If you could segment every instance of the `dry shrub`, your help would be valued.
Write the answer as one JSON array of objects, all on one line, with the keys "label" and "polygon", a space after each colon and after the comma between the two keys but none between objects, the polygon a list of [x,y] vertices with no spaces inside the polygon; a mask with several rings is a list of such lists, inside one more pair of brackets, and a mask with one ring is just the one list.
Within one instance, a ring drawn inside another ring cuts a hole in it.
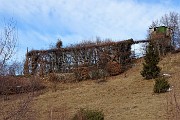
[{"label": "dry shrub", "polygon": [[57,91],[57,83],[60,82],[60,78],[58,78],[57,74],[54,73],[50,73],[48,79],[52,84],[51,87],[52,87],[52,91],[55,92]]},{"label": "dry shrub", "polygon": [[7,95],[10,94],[14,94],[22,92],[24,88],[28,86],[29,84],[30,86],[30,82],[22,79],[23,78],[16,78],[11,76],[7,76],[5,77],[1,77],[0,80],[0,94],[4,94],[2,95],[7,94]]},{"label": "dry shrub", "polygon": [[46,87],[42,84],[42,83],[39,78],[35,76],[27,77],[17,77],[7,76],[5,77],[0,77],[0,94],[5,95],[22,93],[35,91],[40,90],[44,88]]},{"label": "dry shrub", "polygon": [[85,80],[89,78],[89,73],[90,71],[88,67],[79,67],[74,70],[74,71],[76,78],[78,81]]},{"label": "dry shrub", "polygon": [[75,74],[73,73],[64,73],[60,75],[66,76],[65,77],[65,81],[63,82],[75,82],[76,78]]},{"label": "dry shrub", "polygon": [[106,69],[107,71],[111,76],[120,74],[122,71],[121,70],[121,66],[118,62],[112,61],[108,62],[106,65]]},{"label": "dry shrub", "polygon": [[39,76],[31,76],[33,77],[29,78],[30,83],[29,88],[32,92],[44,89],[45,87],[45,86],[42,82]]},{"label": "dry shrub", "polygon": [[69,82],[74,82],[76,78],[75,74],[73,73],[50,73],[48,77],[48,80],[52,82],[56,82],[54,81],[59,82],[64,82],[62,83]]},{"label": "dry shrub", "polygon": [[108,75],[107,71],[103,69],[93,69],[95,70],[91,70],[89,73],[89,77],[94,80],[101,79],[105,79]]},{"label": "dry shrub", "polygon": [[48,80],[52,82],[60,82],[61,78],[58,77],[57,74],[53,73],[50,73],[48,77]]}]

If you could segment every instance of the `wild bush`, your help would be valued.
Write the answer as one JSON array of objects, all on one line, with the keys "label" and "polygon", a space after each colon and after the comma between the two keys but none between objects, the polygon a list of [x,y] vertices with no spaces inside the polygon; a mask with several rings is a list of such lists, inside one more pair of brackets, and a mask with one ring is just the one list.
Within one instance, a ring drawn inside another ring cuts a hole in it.
[{"label": "wild bush", "polygon": [[94,69],[96,70],[91,70],[89,73],[90,78],[94,80],[101,79],[106,79],[104,78],[108,76],[108,75],[107,71],[103,69]]},{"label": "wild bush", "polygon": [[34,76],[36,75],[32,76],[33,77],[29,78],[30,83],[29,88],[31,91],[32,92],[44,89],[45,87],[45,86],[42,82],[39,76]]},{"label": "wild bush", "polygon": [[58,76],[54,73],[50,73],[48,77],[48,80],[52,82],[58,82],[59,80]]},{"label": "wild bush", "polygon": [[161,78],[156,78],[155,80],[154,89],[154,93],[161,93],[165,92],[170,88],[170,84],[168,82],[164,77],[159,77]]},{"label": "wild bush", "polygon": [[89,68],[87,67],[79,67],[75,69],[74,72],[75,75],[77,80],[80,81],[85,80],[89,78]]},{"label": "wild bush", "polygon": [[117,75],[121,73],[122,71],[121,70],[121,66],[118,62],[112,61],[108,62],[106,65],[106,69],[109,74],[113,76],[113,75]]},{"label": "wild bush", "polygon": [[64,82],[62,83],[69,82],[74,82],[77,76],[76,77],[74,73],[50,73],[48,76],[48,80],[51,82]]},{"label": "wild bush", "polygon": [[17,94],[31,92],[35,93],[33,92],[40,90],[41,90],[45,88],[45,86],[42,82],[39,77],[35,76],[31,76],[27,77],[23,76],[4,76],[2,77],[1,75],[0,80],[0,95],[3,95],[5,101],[6,100],[7,100],[9,95],[13,94]]},{"label": "wild bush", "polygon": [[102,111],[92,110],[84,109],[80,109],[74,116],[72,119],[73,120],[104,120],[104,113],[103,115]]},{"label": "wild bush", "polygon": [[48,78],[51,83],[52,83],[51,87],[53,92],[56,92],[57,90],[57,84],[59,81],[59,80],[58,76],[54,73],[50,73],[49,76],[49,78]]}]

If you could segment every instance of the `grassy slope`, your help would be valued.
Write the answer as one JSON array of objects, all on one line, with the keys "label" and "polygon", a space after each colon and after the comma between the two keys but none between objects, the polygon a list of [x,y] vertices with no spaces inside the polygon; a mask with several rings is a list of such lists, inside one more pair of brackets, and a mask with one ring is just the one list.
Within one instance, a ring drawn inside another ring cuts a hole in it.
[{"label": "grassy slope", "polygon": [[[53,120],[63,119],[65,120],[73,116],[74,113],[81,108],[86,108],[102,110],[105,115],[105,120],[163,120],[167,118],[167,100],[169,100],[169,93],[159,94],[154,94],[153,91],[154,80],[145,80],[141,77],[140,72],[142,68],[142,60],[139,60],[132,69],[128,70],[127,72],[120,75],[108,78],[107,82],[97,83],[93,81],[86,81],[78,83],[68,84],[58,84],[58,91],[56,92],[49,91],[37,97],[35,97],[31,103],[30,107],[33,112],[33,116],[39,120],[49,120],[53,117]],[[179,92],[180,85],[178,80],[179,76],[180,68],[180,54],[167,55],[159,64],[162,68],[162,72],[172,74],[172,78],[169,78],[169,82],[173,85],[177,92]]]}]

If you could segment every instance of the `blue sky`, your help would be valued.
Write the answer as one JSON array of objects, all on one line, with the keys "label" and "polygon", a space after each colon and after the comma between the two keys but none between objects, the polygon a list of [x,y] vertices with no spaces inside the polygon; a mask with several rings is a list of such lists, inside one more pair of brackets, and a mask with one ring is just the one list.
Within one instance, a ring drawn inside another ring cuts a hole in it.
[{"label": "blue sky", "polygon": [[[27,46],[30,50],[33,49],[48,49],[50,44],[55,44],[58,38],[62,39],[64,47],[65,45],[77,43],[84,40],[91,40],[96,38],[97,36],[103,39],[109,38],[116,41],[119,40],[123,40],[131,38],[138,40],[145,39],[146,37],[148,27],[152,21],[158,19],[163,15],[172,11],[176,12],[180,11],[180,4],[179,0],[0,0],[0,21],[7,20],[12,17],[17,21],[18,33],[18,46],[17,59],[21,59],[24,58]],[[0,24],[0,29],[2,28],[2,24]]]}]

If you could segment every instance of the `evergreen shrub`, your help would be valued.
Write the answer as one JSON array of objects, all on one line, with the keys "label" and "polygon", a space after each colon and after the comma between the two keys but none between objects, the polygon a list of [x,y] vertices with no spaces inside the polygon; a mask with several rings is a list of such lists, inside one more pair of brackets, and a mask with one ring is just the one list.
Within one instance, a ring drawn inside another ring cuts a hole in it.
[{"label": "evergreen shrub", "polygon": [[170,87],[169,83],[168,82],[164,77],[159,77],[161,78],[156,78],[155,81],[154,89],[154,93],[163,93],[167,91]]},{"label": "evergreen shrub", "polygon": [[104,113],[103,115],[102,111],[92,110],[84,109],[80,109],[75,115],[72,120],[104,120]]},{"label": "evergreen shrub", "polygon": [[145,79],[149,80],[147,79],[152,79],[157,78],[160,74],[160,70],[161,70],[159,66],[157,66],[160,60],[160,58],[157,50],[155,46],[153,46],[155,45],[151,43],[147,46],[146,53],[146,54],[144,58],[145,62],[144,64],[143,62],[143,71],[142,69],[141,74]]}]

